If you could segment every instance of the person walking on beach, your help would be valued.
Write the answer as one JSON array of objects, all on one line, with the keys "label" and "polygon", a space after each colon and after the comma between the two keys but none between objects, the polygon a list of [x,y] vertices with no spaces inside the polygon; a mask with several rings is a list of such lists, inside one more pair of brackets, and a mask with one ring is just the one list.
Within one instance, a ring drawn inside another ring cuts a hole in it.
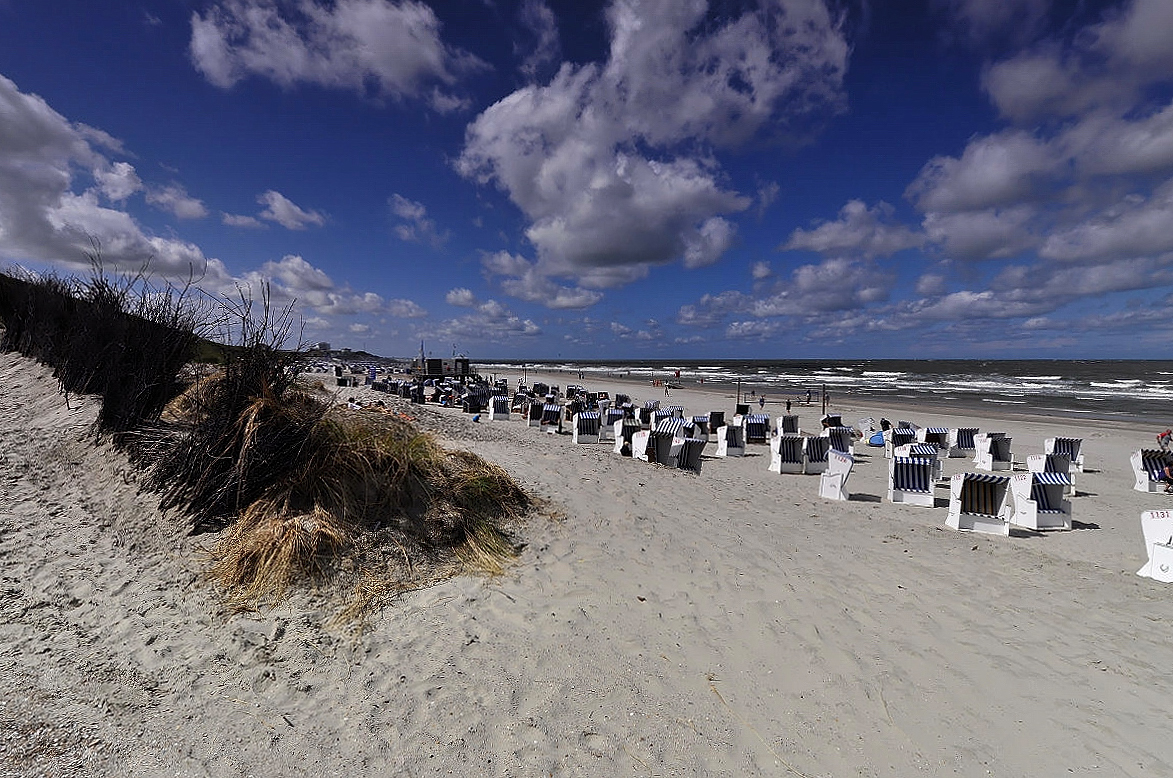
[{"label": "person walking on beach", "polygon": [[791,400],[787,398],[785,405],[786,413],[789,415],[791,411]]},{"label": "person walking on beach", "polygon": [[1159,448],[1163,451],[1168,451],[1170,447],[1171,442],[1173,442],[1173,430],[1169,429],[1157,435],[1156,438]]},{"label": "person walking on beach", "polygon": [[812,397],[812,393],[810,389],[806,390],[806,403],[808,406],[811,402]]},{"label": "person walking on beach", "polygon": [[766,401],[765,399],[765,395],[763,395],[759,397],[759,408],[763,410],[764,410],[764,406]]}]

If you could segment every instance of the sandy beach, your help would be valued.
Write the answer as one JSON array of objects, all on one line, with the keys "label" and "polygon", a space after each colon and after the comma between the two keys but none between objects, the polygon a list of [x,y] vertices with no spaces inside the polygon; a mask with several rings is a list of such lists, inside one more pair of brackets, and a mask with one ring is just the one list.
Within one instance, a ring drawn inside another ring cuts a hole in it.
[{"label": "sandy beach", "polygon": [[[1088,471],[1078,476],[1074,531],[994,537],[948,530],[945,510],[894,505],[884,498],[887,468],[882,449],[863,448],[848,485],[851,502],[823,501],[816,476],[770,474],[768,446],[753,445],[745,458],[705,458],[699,476],[621,457],[608,444],[578,445],[515,422],[490,422],[436,406],[401,406],[449,447],[466,449],[502,466],[556,513],[529,519],[518,564],[498,579],[460,578],[404,595],[373,617],[362,634],[328,626],[337,598],[301,591],[280,608],[233,616],[201,575],[208,536],[187,537],[182,521],[160,514],[122,455],[85,438],[97,401],[58,393],[48,370],[10,353],[0,355],[0,457],[4,475],[0,505],[0,776],[472,776],[1156,776],[1173,774],[1167,722],[1173,691],[1173,588],[1134,575],[1145,559],[1139,512],[1173,506],[1171,496],[1133,492],[1128,454],[1152,443],[1154,430],[1084,420],[976,415],[973,408],[880,408],[832,397],[832,410],[851,422],[862,416],[907,418],[923,426],[971,426],[1010,433],[1018,466],[1054,434],[1083,437]],[[671,389],[558,374],[546,380],[684,405],[689,415],[734,408],[727,388]],[[795,405],[805,430],[818,428],[819,407]],[[944,475],[975,469],[967,459],[949,459]],[[368,400],[390,398],[364,388],[341,391]],[[764,409],[774,418],[784,411],[778,397]]]}]

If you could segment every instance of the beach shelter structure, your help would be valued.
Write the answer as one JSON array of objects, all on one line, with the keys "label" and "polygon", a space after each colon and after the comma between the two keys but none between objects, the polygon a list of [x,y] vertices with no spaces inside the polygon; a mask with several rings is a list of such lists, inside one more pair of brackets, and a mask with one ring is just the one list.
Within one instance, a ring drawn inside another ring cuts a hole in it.
[{"label": "beach shelter structure", "polygon": [[822,416],[820,420],[823,428],[843,426],[841,415],[837,414],[827,414]]},{"label": "beach shelter structure", "polygon": [[973,464],[980,469],[991,471],[1013,470],[1013,462],[1011,448],[1012,439],[1003,432],[991,432],[974,435],[975,453]]},{"label": "beach shelter structure", "polygon": [[709,418],[706,414],[702,416],[694,416],[691,418],[692,426],[690,433],[690,437],[707,442],[709,438],[710,431],[709,426]]},{"label": "beach shelter structure", "polygon": [[745,417],[745,439],[746,443],[766,443],[770,435],[770,419],[768,415],[762,414],[750,414]]},{"label": "beach shelter structure", "polygon": [[622,421],[625,417],[625,411],[621,408],[608,408],[604,411],[600,411],[602,422],[600,430],[600,440],[609,441],[614,439],[615,423]]},{"label": "beach shelter structure", "polygon": [[531,400],[528,405],[526,415],[527,421],[527,425],[531,427],[540,427],[542,423],[544,404],[535,400]]},{"label": "beach shelter structure", "polygon": [[556,432],[561,420],[561,406],[556,403],[545,403],[542,407],[542,414],[540,418],[540,428],[552,435]]},{"label": "beach shelter structure", "polygon": [[913,457],[932,460],[933,465],[931,480],[936,481],[941,479],[943,471],[941,449],[930,443],[915,443],[902,446],[894,450],[894,456],[903,457]]},{"label": "beach shelter structure", "polygon": [[511,415],[511,406],[508,396],[504,395],[494,395],[490,400],[488,418],[490,421],[509,420]]},{"label": "beach shelter structure", "polygon": [[1011,476],[1011,489],[1013,500],[1012,524],[1034,530],[1048,530],[1053,529],[1070,530],[1072,526],[1072,503],[1064,498],[1064,491],[1071,485],[1067,473],[1053,472],[1030,472]]},{"label": "beach shelter structure", "polygon": [[1173,511],[1163,510],[1149,510],[1141,513],[1141,526],[1148,560],[1137,572],[1138,576],[1146,577],[1166,583],[1173,583]]},{"label": "beach shelter structure", "polygon": [[927,443],[932,444],[941,449],[947,449],[949,445],[949,431],[947,428],[933,427],[926,427],[917,430],[917,441],[921,443]]},{"label": "beach shelter structure", "polygon": [[1160,479],[1161,474],[1166,464],[1173,463],[1173,452],[1169,452],[1158,449],[1140,449],[1132,454],[1130,459],[1135,479],[1134,489],[1143,492],[1155,492],[1163,490],[1164,486]]},{"label": "beach shelter structure", "polygon": [[702,457],[702,453],[706,445],[706,441],[695,438],[685,438],[677,456],[677,467],[682,470],[693,472],[699,474],[701,469]]},{"label": "beach shelter structure", "polygon": [[771,459],[768,471],[776,473],[787,473],[800,474],[804,472],[804,465],[805,457],[803,437],[799,435],[787,434],[777,434],[770,439]]},{"label": "beach shelter structure", "polygon": [[833,449],[828,452],[827,459],[827,468],[820,475],[819,493],[821,498],[844,501],[848,501],[849,495],[846,486],[855,460],[848,454]]},{"label": "beach shelter structure", "polygon": [[828,453],[830,449],[830,440],[826,437],[819,437],[807,436],[802,438],[804,445],[804,472],[808,474],[816,474],[824,472],[827,468],[828,462]]},{"label": "beach shelter structure", "polygon": [[625,456],[634,456],[634,448],[633,437],[643,429],[637,420],[630,418],[625,418],[613,423],[614,448],[613,452]]},{"label": "beach shelter structure", "polygon": [[681,405],[671,405],[666,408],[670,415],[676,418],[684,418],[685,407]]},{"label": "beach shelter structure", "polygon": [[1009,477],[980,473],[957,473],[950,480],[950,496],[949,511],[946,523],[949,527],[960,530],[1008,536],[1012,510],[1009,499]]},{"label": "beach shelter structure", "polygon": [[572,442],[576,444],[600,443],[601,415],[596,411],[581,411],[573,417]]},{"label": "beach shelter structure", "polygon": [[797,435],[801,433],[798,415],[783,415],[778,418],[776,427],[783,434]]},{"label": "beach shelter structure", "polygon": [[948,453],[949,458],[973,457],[976,453],[974,439],[979,432],[979,428],[954,428],[949,430]]},{"label": "beach shelter structure", "polygon": [[725,411],[711,411],[708,413],[709,423],[710,434],[714,432],[720,427],[725,425]]},{"label": "beach shelter structure", "polygon": [[930,508],[934,507],[934,479],[933,475],[934,459],[894,455],[889,461],[888,500],[894,503],[903,503]]},{"label": "beach shelter structure", "polygon": [[1084,472],[1084,455],[1082,451],[1082,438],[1054,437],[1044,439],[1044,452],[1048,454],[1067,454],[1074,469],[1079,472]]},{"label": "beach shelter structure", "polygon": [[743,457],[746,452],[746,447],[743,427],[738,424],[726,424],[716,429],[717,448],[715,456],[720,457]]},{"label": "beach shelter structure", "polygon": [[1028,472],[1049,473],[1058,473],[1067,476],[1066,494],[1072,494],[1075,477],[1072,471],[1072,463],[1067,453],[1061,454],[1031,454],[1026,457],[1026,464]]},{"label": "beach shelter structure", "polygon": [[822,430],[821,436],[828,438],[831,450],[836,450],[854,457],[854,437],[851,427],[839,426],[837,427],[829,427]]},{"label": "beach shelter structure", "polygon": [[885,431],[885,456],[890,459],[894,454],[895,449],[901,446],[913,444],[917,442],[916,431],[910,427],[896,427],[889,430]]}]

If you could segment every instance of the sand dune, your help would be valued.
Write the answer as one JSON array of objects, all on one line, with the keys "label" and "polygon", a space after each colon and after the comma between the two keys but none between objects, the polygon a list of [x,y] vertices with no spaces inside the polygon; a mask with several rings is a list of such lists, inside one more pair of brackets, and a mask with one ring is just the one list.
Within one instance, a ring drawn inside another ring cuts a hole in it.
[{"label": "sand dune", "polygon": [[[768,474],[768,448],[754,445],[745,459],[706,459],[700,477],[618,457],[606,445],[578,446],[514,422],[474,423],[454,410],[407,407],[452,444],[496,462],[561,511],[562,519],[531,522],[522,558],[508,575],[494,580],[461,578],[406,595],[379,614],[360,638],[320,626],[332,612],[330,600],[307,592],[264,614],[229,616],[200,576],[202,537],[186,538],[180,523],[158,514],[121,456],[82,438],[96,408],[92,399],[59,396],[45,369],[10,354],[0,357],[0,458],[5,476],[0,501],[0,775],[500,775],[892,776],[1165,775],[1173,771],[1167,728],[1173,589],[1133,574],[1145,560],[1138,515],[1171,499],[1132,492],[1127,453],[1152,439],[1147,430],[1056,420],[899,414],[923,424],[1004,429],[1014,436],[1016,459],[1040,451],[1047,435],[1081,432],[1091,469],[1079,479],[1074,532],[994,538],[945,529],[945,510],[904,507],[882,500],[886,467],[881,450],[865,449],[850,482],[851,503],[819,500],[816,477]],[[671,393],[691,414],[733,407],[733,398],[689,388]],[[848,419],[886,411],[849,404],[835,406]],[[615,385],[591,387],[654,397],[652,390]],[[797,407],[806,427],[817,425],[817,410]],[[946,474],[972,469],[966,460],[948,460]]]}]

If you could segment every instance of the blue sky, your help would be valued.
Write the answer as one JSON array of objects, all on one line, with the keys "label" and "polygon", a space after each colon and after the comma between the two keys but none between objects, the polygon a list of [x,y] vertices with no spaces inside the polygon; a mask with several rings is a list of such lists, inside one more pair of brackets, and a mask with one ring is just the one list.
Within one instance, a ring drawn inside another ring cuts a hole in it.
[{"label": "blue sky", "polygon": [[110,3],[0,0],[0,263],[84,274],[91,240],[100,244],[107,269],[135,271],[146,261],[157,282],[195,276],[205,293],[231,296],[269,281],[276,303],[294,302],[307,339],[389,355],[411,355],[422,338],[435,356],[584,359],[946,357],[1001,358],[1168,357],[1173,316],[1173,1],[1065,2],[1047,0],[743,1],[391,0],[164,0]]}]

